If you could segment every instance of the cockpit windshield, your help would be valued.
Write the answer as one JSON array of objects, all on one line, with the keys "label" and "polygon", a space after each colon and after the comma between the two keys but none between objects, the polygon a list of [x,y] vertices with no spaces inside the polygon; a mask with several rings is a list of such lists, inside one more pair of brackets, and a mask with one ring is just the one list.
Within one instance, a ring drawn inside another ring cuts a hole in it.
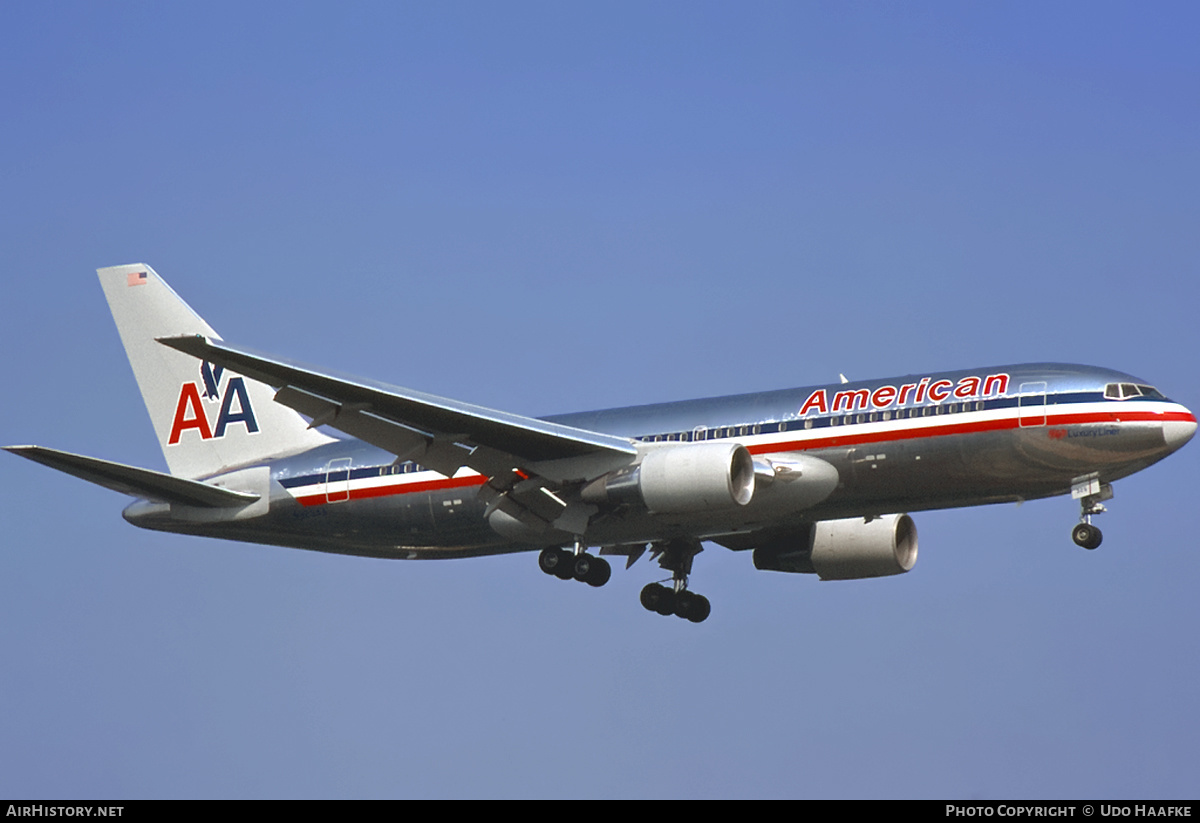
[{"label": "cockpit windshield", "polygon": [[1104,393],[1105,399],[1114,400],[1127,400],[1141,397],[1158,400],[1166,400],[1165,396],[1152,386],[1140,384],[1124,383],[1111,383],[1106,385]]}]

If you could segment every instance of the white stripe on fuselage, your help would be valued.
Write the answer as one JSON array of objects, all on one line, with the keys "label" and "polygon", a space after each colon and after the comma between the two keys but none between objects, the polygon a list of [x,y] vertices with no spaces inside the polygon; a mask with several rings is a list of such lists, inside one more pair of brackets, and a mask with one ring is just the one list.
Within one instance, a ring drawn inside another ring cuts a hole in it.
[{"label": "white stripe on fuselage", "polygon": [[[796,428],[785,431],[714,438],[741,443],[753,454],[765,455],[918,439],[995,430],[1123,422],[1121,418],[1137,418],[1139,422],[1150,422],[1169,414],[1188,414],[1185,408],[1177,404],[1158,401],[1110,401],[1024,406],[936,413],[950,404],[911,407],[923,416],[907,418],[908,408],[870,412],[862,411],[832,415],[811,415],[804,420],[813,421],[814,428]],[[324,471],[313,472],[313,483],[287,488],[292,497],[311,505],[323,503],[328,487],[332,496],[382,496],[481,485],[486,478],[469,468],[461,468],[451,479],[431,470],[392,474],[389,466],[358,466],[351,469],[379,468],[382,474],[327,483]],[[778,425],[782,421],[770,420],[756,423],[743,422],[708,429]],[[856,422],[859,416],[890,414],[890,420]],[[683,441],[644,442],[644,448],[671,447]],[[954,405],[974,405],[976,401],[953,401]],[[829,419],[852,420],[828,426]],[[794,427],[800,422],[800,418],[784,421]],[[1031,422],[1021,427],[1021,418],[1029,418]]]}]

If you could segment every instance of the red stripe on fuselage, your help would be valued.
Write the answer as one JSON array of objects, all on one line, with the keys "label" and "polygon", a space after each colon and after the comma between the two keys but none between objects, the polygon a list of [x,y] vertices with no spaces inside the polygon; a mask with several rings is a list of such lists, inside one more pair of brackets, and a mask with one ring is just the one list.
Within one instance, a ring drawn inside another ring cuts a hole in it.
[{"label": "red stripe on fuselage", "polygon": [[1033,415],[1039,422],[1022,427],[1017,417],[927,426],[919,426],[908,429],[893,429],[857,434],[813,437],[795,441],[757,444],[746,447],[751,454],[765,454],[781,452],[800,451],[875,443],[1023,428],[1035,429],[1053,426],[1092,423],[1151,422],[1186,421],[1196,422],[1192,414],[1184,412],[1121,412],[1109,412],[1045,414],[1045,423],[1041,422],[1042,414]]},{"label": "red stripe on fuselage", "polygon": [[[1021,427],[1019,417],[1009,417],[982,421],[927,425],[903,429],[890,428],[868,433],[827,436],[819,435],[797,440],[753,444],[746,449],[752,454],[772,454],[955,435],[1024,428],[1034,429],[1054,426],[1093,423],[1150,422],[1196,422],[1195,416],[1187,412],[1122,412],[1115,410],[1110,412],[1046,414],[1044,423],[1040,422],[1042,414],[1035,415],[1040,420],[1037,424]],[[488,479],[480,474],[461,477],[373,486],[349,490],[348,498],[339,497],[335,502],[414,493],[438,491],[483,485]],[[327,485],[314,484],[320,491],[294,498],[306,508],[328,504]],[[911,418],[915,422],[926,418]],[[851,425],[878,425],[874,424],[846,424]]]},{"label": "red stripe on fuselage", "polygon": [[[339,497],[333,502],[342,502],[347,499],[354,500],[385,496],[442,490],[483,485],[488,479],[480,474],[462,477],[441,479],[402,484],[381,485],[349,490],[348,498]],[[322,490],[318,493],[295,497],[305,508],[329,503],[325,484],[318,484]]]}]

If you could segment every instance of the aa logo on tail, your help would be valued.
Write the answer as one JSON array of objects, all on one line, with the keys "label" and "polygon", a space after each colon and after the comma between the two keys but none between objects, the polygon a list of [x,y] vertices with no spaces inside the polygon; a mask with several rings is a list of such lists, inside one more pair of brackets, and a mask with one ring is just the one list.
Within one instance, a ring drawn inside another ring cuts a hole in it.
[{"label": "aa logo on tail", "polygon": [[[229,426],[235,423],[242,423],[248,433],[257,433],[259,429],[245,386],[243,376],[230,376],[225,384],[223,393],[219,390],[224,371],[222,366],[213,367],[209,362],[202,362],[200,369],[201,381],[184,383],[181,388],[167,445],[178,444],[184,431],[195,429],[202,441],[224,437]],[[220,399],[220,407],[215,420],[215,424],[211,425],[201,397],[201,383],[203,387],[203,398],[211,404]]]}]

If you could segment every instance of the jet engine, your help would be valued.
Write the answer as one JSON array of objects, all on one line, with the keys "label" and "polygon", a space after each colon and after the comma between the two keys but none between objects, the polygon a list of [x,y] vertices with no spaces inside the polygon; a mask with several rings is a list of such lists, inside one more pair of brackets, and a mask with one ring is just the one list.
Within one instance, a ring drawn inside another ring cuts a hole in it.
[{"label": "jet engine", "polygon": [[647,451],[639,463],[606,474],[589,483],[582,491],[583,501],[595,504],[630,504],[644,507],[652,513],[674,514],[744,506],[752,499],[755,488],[755,469],[752,457],[744,446],[732,443],[705,443],[690,445],[665,446]]},{"label": "jet engine", "polygon": [[915,565],[918,549],[917,532],[913,520],[906,513],[876,518],[865,522],[862,518],[822,521],[810,524],[800,531],[755,547],[753,557],[754,564],[757,569],[797,573],[815,573],[823,580],[847,580],[895,575],[909,571]]}]

